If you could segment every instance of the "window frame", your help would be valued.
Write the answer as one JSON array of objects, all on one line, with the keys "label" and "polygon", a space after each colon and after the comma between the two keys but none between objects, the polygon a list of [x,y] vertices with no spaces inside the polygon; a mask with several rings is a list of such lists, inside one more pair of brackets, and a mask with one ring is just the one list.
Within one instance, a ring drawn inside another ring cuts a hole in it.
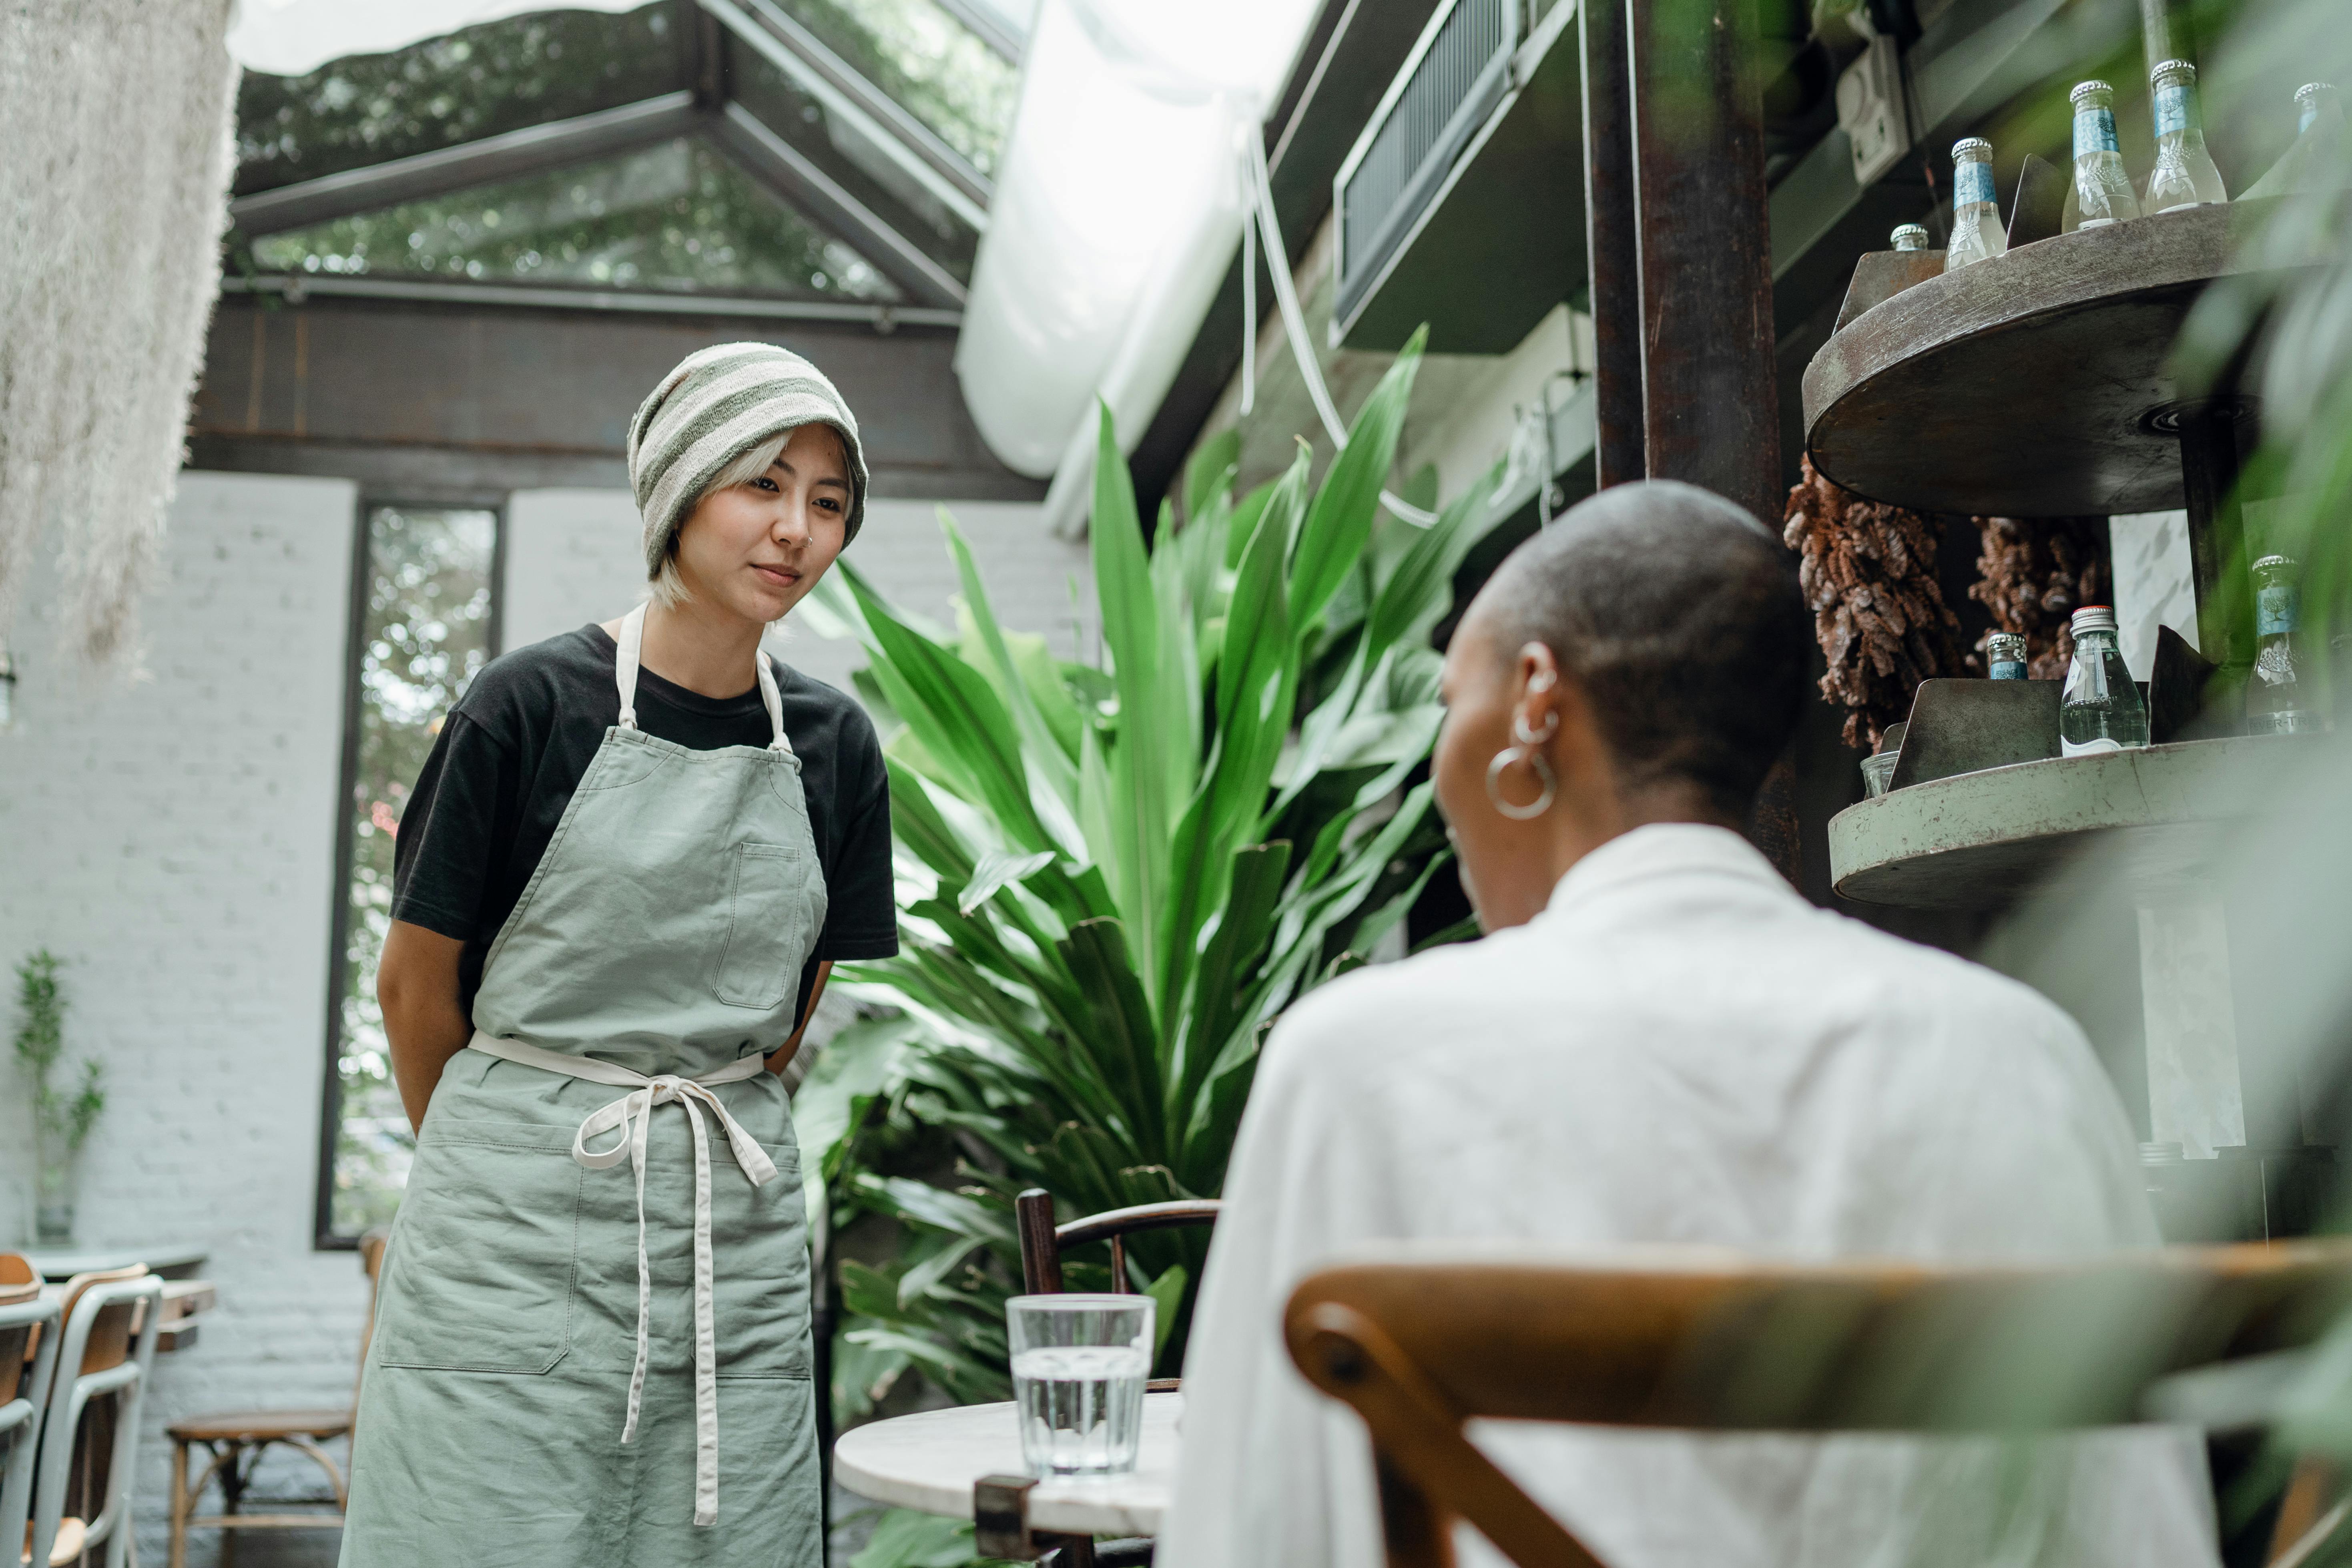
[{"label": "window frame", "polygon": [[420,510],[457,510],[488,511],[494,519],[489,569],[490,604],[486,630],[487,662],[503,652],[510,492],[451,492],[427,497],[392,491],[362,491],[356,497],[347,595],[341,746],[335,799],[335,836],[324,1027],[325,1049],[312,1230],[313,1251],[356,1251],[362,1237],[335,1231],[333,1212],[336,1151],[341,1130],[341,1059],[344,992],[351,980],[349,941],[352,913],[352,879],[357,840],[353,803],[361,763],[362,679],[367,649],[365,634],[373,570],[372,518],[376,510],[394,507]]}]

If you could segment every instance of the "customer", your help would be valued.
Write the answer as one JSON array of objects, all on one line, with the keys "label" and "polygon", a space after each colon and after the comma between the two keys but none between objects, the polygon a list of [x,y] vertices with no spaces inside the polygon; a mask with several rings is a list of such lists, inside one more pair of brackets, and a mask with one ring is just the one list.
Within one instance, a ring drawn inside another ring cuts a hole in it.
[{"label": "customer", "polygon": [[[1304,999],[1273,1032],[1234,1152],[1186,1364],[1182,1463],[1161,1568],[1371,1568],[1382,1560],[1368,1442],[1354,1413],[1315,1394],[1288,1363],[1279,1321],[1294,1283],[1332,1250],[1378,1237],[1517,1237],[1547,1244],[1706,1243],[1784,1258],[2049,1259],[2156,1241],[2126,1120],[2075,1025],[2042,997],[1984,970],[1809,906],[1735,830],[1806,700],[1807,627],[1784,551],[1748,514],[1692,486],[1648,482],[1590,499],[1511,555],[1471,607],[1449,649],[1434,781],[1486,939],[1355,974]],[[2210,1564],[2215,1558],[2210,1496],[2194,1439],[2161,1430],[2062,1440],[2037,1456],[2022,1494],[1991,1444],[1878,1437],[1706,1436],[1518,1426],[1474,1436],[1613,1568],[1822,1568],[1886,1563]]]}]

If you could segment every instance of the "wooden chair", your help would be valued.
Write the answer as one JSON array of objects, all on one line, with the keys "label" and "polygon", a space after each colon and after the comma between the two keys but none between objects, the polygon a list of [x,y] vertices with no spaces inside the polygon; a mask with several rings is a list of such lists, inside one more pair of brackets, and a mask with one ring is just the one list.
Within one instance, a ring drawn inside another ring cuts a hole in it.
[{"label": "wooden chair", "polygon": [[[1015,1215],[1025,1291],[1031,1294],[1065,1294],[1061,1253],[1069,1247],[1104,1240],[1110,1242],[1113,1293],[1132,1293],[1126,1265],[1125,1237],[1137,1232],[1215,1223],[1221,1205],[1217,1200],[1181,1200],[1139,1205],[1104,1212],[1057,1226],[1051,1195],[1042,1189],[1029,1189],[1016,1197]],[[1152,1542],[1140,1539],[1097,1542],[1073,1538],[1057,1549],[1053,1568],[1144,1568],[1152,1561]],[[1152,1379],[1146,1385],[1150,1392],[1174,1392],[1180,1388],[1179,1378]]]},{"label": "wooden chair", "polygon": [[1029,1189],[1016,1198],[1015,1212],[1025,1291],[1031,1294],[1064,1294],[1060,1254],[1070,1247],[1105,1240],[1110,1242],[1114,1293],[1132,1293],[1127,1276],[1124,1237],[1137,1232],[1195,1225],[1213,1226],[1222,1207],[1217,1199],[1171,1201],[1110,1210],[1056,1226],[1052,1196],[1041,1189]]},{"label": "wooden chair", "polygon": [[1468,1521],[1520,1568],[1601,1568],[1594,1554],[1465,1437],[1465,1420],[1488,1417],[1687,1430],[2016,1435],[2125,1424],[2161,1418],[2193,1417],[2192,1373],[2238,1358],[2309,1346],[2352,1304],[2352,1242],[2332,1241],[2152,1251],[2061,1269],[1935,1268],[1882,1262],[1782,1267],[1717,1251],[1663,1248],[1583,1258],[1404,1244],[1311,1274],[1291,1295],[1284,1326],[1292,1358],[1316,1387],[1355,1408],[1371,1431],[1390,1568],[1451,1568],[1453,1521]]},{"label": "wooden chair", "polygon": [[[184,1568],[188,1531],[194,1529],[231,1531],[340,1528],[348,1501],[344,1473],[322,1444],[353,1433],[360,1392],[356,1383],[352,1405],[343,1408],[234,1413],[199,1417],[171,1424],[166,1433],[173,1445],[169,1568]],[[332,1492],[332,1511],[241,1512],[242,1499],[268,1449],[280,1444],[306,1455],[324,1472]],[[369,1285],[368,1307],[361,1335],[359,1363],[363,1376],[389,1231],[379,1227],[362,1236],[359,1250]],[[194,1506],[216,1479],[223,1495],[222,1512],[196,1516]],[[205,1452],[206,1468],[190,1482],[191,1450],[200,1447]]]},{"label": "wooden chair", "polygon": [[60,1291],[58,1346],[45,1413],[25,1562],[58,1568],[102,1545],[106,1568],[124,1568],[131,1546],[130,1506],[141,1408],[161,1328],[160,1305],[165,1282],[137,1264],[128,1268],[76,1276]]},{"label": "wooden chair", "polygon": [[0,1254],[0,1542],[17,1552],[26,1544],[37,1448],[58,1348],[59,1302],[45,1294],[39,1279],[21,1255]]}]

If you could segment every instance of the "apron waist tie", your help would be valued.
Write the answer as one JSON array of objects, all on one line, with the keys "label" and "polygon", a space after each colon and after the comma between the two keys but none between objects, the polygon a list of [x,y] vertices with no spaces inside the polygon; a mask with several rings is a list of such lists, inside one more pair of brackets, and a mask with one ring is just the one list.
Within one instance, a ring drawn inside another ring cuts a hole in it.
[{"label": "apron waist tie", "polygon": [[[772,1160],[707,1086],[746,1080],[766,1069],[764,1058],[753,1054],[696,1079],[668,1073],[650,1077],[601,1059],[568,1054],[476,1032],[469,1047],[509,1061],[594,1082],[631,1089],[631,1092],[587,1115],[576,1133],[572,1155],[582,1167],[604,1170],[627,1155],[635,1169],[638,1226],[638,1313],[635,1352],[622,1441],[634,1441],[649,1357],[650,1276],[644,1205],[647,1131],[654,1107],[677,1102],[689,1118],[695,1162],[694,1254],[694,1359],[697,1442],[695,1525],[710,1526],[717,1521],[718,1458],[709,1152],[702,1110],[706,1107],[718,1117],[739,1165],[755,1187],[778,1175]],[[621,1138],[609,1149],[591,1150],[590,1141],[617,1130]]]}]

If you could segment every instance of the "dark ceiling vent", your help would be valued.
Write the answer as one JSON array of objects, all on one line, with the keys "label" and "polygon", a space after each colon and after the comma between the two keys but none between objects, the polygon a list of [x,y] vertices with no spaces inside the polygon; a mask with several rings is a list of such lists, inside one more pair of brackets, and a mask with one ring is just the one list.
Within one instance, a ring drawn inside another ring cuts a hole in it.
[{"label": "dark ceiling vent", "polygon": [[1333,341],[1354,318],[1422,210],[1443,182],[1461,149],[1501,98],[1507,85],[1510,60],[1519,40],[1520,0],[1450,0],[1435,13],[1334,179],[1334,205],[1338,216]]}]

